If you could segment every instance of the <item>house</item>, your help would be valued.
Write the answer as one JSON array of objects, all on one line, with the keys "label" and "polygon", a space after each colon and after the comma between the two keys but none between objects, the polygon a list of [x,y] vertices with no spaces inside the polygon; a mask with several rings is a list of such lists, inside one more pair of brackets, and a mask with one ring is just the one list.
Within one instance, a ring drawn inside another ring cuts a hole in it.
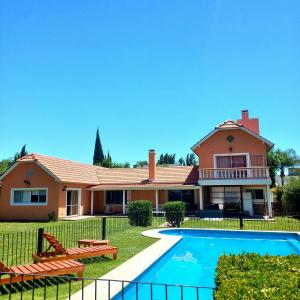
[{"label": "house", "polygon": [[149,151],[149,166],[145,168],[122,168],[110,169],[34,153],[21,158],[8,170],[0,178],[2,185],[0,197],[0,220],[43,220],[48,219],[48,214],[54,212],[60,218],[77,215],[90,215],[108,213],[126,213],[128,203],[137,200],[151,200],[154,211],[160,211],[163,204],[167,201],[181,200],[185,202],[190,213],[208,214],[212,213],[233,215],[242,209],[246,215],[272,215],[271,203],[272,195],[270,188],[271,181],[269,175],[267,164],[267,153],[274,145],[259,134],[259,119],[249,119],[248,111],[242,111],[242,118],[236,121],[228,120],[219,125],[212,131],[193,146],[192,150],[199,158],[199,166],[175,166],[161,167],[156,165],[156,154],[154,149]]}]

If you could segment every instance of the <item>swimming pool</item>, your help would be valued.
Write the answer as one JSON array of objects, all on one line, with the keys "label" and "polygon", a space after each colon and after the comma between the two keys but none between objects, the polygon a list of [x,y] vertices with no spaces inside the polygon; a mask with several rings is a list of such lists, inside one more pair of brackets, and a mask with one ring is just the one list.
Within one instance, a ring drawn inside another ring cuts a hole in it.
[{"label": "swimming pool", "polygon": [[[300,254],[300,239],[298,234],[294,233],[257,232],[210,230],[175,229],[160,230],[160,234],[182,236],[181,240],[175,244],[172,248],[140,275],[135,280],[139,282],[147,282],[173,284],[201,286],[204,287],[214,287],[214,278],[215,270],[219,256],[225,253],[230,253],[237,254],[243,252],[254,252],[260,254],[281,255]],[[166,299],[166,291],[164,286],[152,285],[152,299]],[[138,299],[143,300],[150,299],[151,286],[142,284],[138,286]],[[181,298],[179,287],[171,286],[167,290],[168,299],[176,300]],[[183,294],[183,299],[198,299],[196,293],[196,289],[185,287],[182,292]],[[136,299],[136,285],[129,285],[125,290],[124,299]],[[198,294],[199,299],[212,299],[212,289],[199,289]],[[122,295],[118,294],[113,300],[122,299]]]}]

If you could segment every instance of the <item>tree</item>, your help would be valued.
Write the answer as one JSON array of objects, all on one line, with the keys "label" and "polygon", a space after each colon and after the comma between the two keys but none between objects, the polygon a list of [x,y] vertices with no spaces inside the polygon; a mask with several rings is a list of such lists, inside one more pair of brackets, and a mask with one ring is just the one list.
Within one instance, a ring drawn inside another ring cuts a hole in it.
[{"label": "tree", "polygon": [[146,160],[142,160],[144,161],[137,161],[136,164],[133,165],[133,168],[141,168],[145,166],[148,166],[148,161]]},{"label": "tree", "polygon": [[104,159],[104,156],[102,146],[100,139],[99,133],[99,129],[97,129],[96,136],[94,152],[93,160],[93,164],[96,165],[101,165]]},{"label": "tree", "polygon": [[289,167],[292,167],[300,163],[300,159],[295,150],[290,148],[284,151],[280,150],[281,149],[276,150],[277,154],[278,166],[280,173],[281,181],[282,185],[284,185],[285,169]]},{"label": "tree", "polygon": [[107,155],[104,155],[104,158],[101,164],[99,164],[103,167],[110,168],[130,168],[130,164],[129,162],[121,163],[113,162],[113,161],[109,153],[109,151]]},{"label": "tree", "polygon": [[279,167],[278,155],[277,151],[273,150],[271,150],[268,154],[267,159],[267,163],[269,167],[269,172],[272,184],[271,184],[274,188],[276,180],[277,179],[275,179],[277,171],[278,171]]},{"label": "tree", "polygon": [[26,150],[26,144],[22,146],[21,151],[16,153],[14,157],[14,162],[12,163],[16,162],[16,161],[24,156],[26,156],[28,154]]},{"label": "tree", "polygon": [[165,153],[166,154],[161,154],[159,160],[157,162],[158,165],[162,165],[175,164],[175,154],[171,154]]},{"label": "tree", "polygon": [[185,160],[184,158],[180,158],[178,161],[178,164],[182,166],[188,166],[197,165],[197,162],[196,157],[194,153],[189,153],[191,154],[187,154]]},{"label": "tree", "polygon": [[186,164],[185,159],[181,157],[178,161],[178,164],[182,166],[185,166]]},{"label": "tree", "polygon": [[283,191],[282,200],[284,204],[285,210],[290,213],[300,213],[300,178],[296,179],[297,178],[291,178],[288,183],[284,186]]},{"label": "tree", "polygon": [[1,175],[13,164],[13,160],[11,159],[4,159],[0,161],[0,175]]}]

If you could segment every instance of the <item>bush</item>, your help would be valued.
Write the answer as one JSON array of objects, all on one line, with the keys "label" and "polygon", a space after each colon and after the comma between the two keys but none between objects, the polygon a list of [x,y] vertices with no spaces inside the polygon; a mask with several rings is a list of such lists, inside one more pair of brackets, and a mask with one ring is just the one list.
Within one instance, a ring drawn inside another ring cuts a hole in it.
[{"label": "bush", "polygon": [[259,299],[300,299],[300,290],[298,287],[300,267],[300,255],[278,256],[271,256],[267,255],[263,256],[257,254],[247,253],[249,254],[229,255],[224,255],[219,258],[216,274],[216,287],[214,293],[214,300]]},{"label": "bush", "polygon": [[56,222],[58,219],[57,214],[54,212],[50,212],[52,213],[48,213],[48,220],[51,222]]},{"label": "bush", "polygon": [[283,201],[284,206],[288,212],[299,213],[300,211],[300,178],[296,179],[292,177],[289,181],[283,188],[282,203]]},{"label": "bush", "polygon": [[185,203],[184,203],[180,201],[176,201],[172,202],[168,202],[164,204],[164,209],[166,213],[166,221],[171,224],[172,227],[180,227],[181,222],[185,221],[184,220],[185,212]]},{"label": "bush", "polygon": [[130,225],[135,226],[151,226],[152,224],[152,202],[148,200],[139,200],[129,203],[128,208],[128,216]]}]

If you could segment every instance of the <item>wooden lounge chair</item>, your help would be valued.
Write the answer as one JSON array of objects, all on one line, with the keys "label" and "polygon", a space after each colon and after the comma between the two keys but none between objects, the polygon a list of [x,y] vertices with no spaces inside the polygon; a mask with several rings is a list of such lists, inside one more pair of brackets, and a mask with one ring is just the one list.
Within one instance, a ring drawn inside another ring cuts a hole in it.
[{"label": "wooden lounge chair", "polygon": [[[33,258],[35,262],[56,261],[61,260],[76,259],[80,259],[101,256],[108,254],[113,254],[113,259],[117,259],[118,249],[119,248],[115,247],[106,245],[96,246],[81,248],[78,247],[74,248],[65,249],[54,236],[44,232],[43,237],[48,241],[49,245],[45,252],[33,254]],[[50,251],[52,247],[54,251]]]},{"label": "wooden lounge chair", "polygon": [[11,273],[9,274],[1,274],[0,279],[0,285],[2,285],[36,279],[40,279],[46,277],[42,275],[51,275],[55,276],[62,275],[77,274],[77,277],[82,277],[84,270],[84,266],[83,264],[73,260],[66,260],[68,261],[52,262],[38,263],[8,267],[7,267],[0,261],[0,272]]}]

